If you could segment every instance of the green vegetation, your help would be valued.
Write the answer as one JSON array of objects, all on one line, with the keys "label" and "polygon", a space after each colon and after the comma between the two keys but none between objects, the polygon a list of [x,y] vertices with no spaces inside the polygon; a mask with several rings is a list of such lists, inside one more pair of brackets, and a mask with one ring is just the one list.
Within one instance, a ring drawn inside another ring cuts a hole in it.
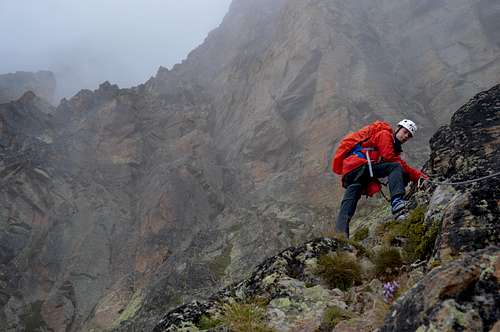
[{"label": "green vegetation", "polygon": [[353,318],[356,316],[354,314],[346,310],[336,306],[331,306],[333,307],[328,307],[325,311],[323,315],[320,329],[322,330],[329,331],[333,329],[340,321]]},{"label": "green vegetation", "polygon": [[210,262],[208,264],[209,269],[219,278],[221,278],[224,276],[226,268],[228,267],[231,262],[231,255],[232,245],[225,247],[220,255],[216,257]]},{"label": "green vegetation", "polygon": [[113,326],[118,326],[121,322],[132,318],[139,310],[140,309],[143,302],[143,299],[141,294],[139,290],[133,294],[133,295],[126,307],[117,319],[113,322]]},{"label": "green vegetation", "polygon": [[317,272],[328,285],[333,288],[338,288],[345,291],[353,286],[361,283],[361,277],[362,269],[360,264],[355,258],[348,254],[344,253],[337,253],[330,255],[324,255],[319,258]]},{"label": "green vegetation", "polygon": [[275,332],[274,329],[270,328],[265,325],[265,307],[256,303],[233,303],[224,305],[224,312],[222,318],[223,323],[230,331],[239,332]]},{"label": "green vegetation", "polygon": [[369,235],[369,231],[368,227],[361,227],[356,231],[352,237],[352,240],[355,241],[360,242],[366,239]]},{"label": "green vegetation", "polygon": [[41,312],[43,301],[38,301],[29,305],[25,313],[21,315],[22,322],[23,322],[27,332],[36,331],[44,331],[48,327],[43,319]]},{"label": "green vegetation", "polygon": [[224,322],[220,319],[213,318],[206,315],[202,315],[197,325],[198,328],[202,330],[205,330],[217,327],[223,323]]},{"label": "green vegetation", "polygon": [[396,276],[399,274],[399,270],[404,263],[400,253],[397,248],[389,247],[383,247],[377,251],[373,258],[374,268],[376,277],[382,278],[391,278]]},{"label": "green vegetation", "polygon": [[393,221],[384,225],[379,231],[386,233],[385,240],[389,243],[397,237],[407,238],[403,248],[405,260],[410,263],[419,260],[426,260],[431,256],[436,238],[438,234],[440,225],[438,221],[431,224],[426,224],[424,221],[426,208],[419,206],[411,212],[408,218],[400,222],[398,221]]}]

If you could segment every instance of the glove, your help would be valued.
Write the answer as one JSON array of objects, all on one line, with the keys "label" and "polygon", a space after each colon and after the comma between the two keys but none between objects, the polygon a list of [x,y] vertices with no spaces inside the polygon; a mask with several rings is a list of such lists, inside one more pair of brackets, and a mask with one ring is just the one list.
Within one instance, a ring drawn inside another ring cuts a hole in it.
[{"label": "glove", "polygon": [[427,186],[429,178],[427,175],[423,174],[419,177],[419,178],[417,182],[417,187],[419,190],[423,190]]}]

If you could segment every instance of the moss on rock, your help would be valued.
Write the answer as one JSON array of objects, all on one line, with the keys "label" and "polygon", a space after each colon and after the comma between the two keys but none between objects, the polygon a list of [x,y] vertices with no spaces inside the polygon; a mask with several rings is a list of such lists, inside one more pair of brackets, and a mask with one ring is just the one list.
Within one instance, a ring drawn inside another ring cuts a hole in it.
[{"label": "moss on rock", "polygon": [[206,330],[214,328],[219,326],[224,323],[223,322],[220,318],[217,318],[211,317],[207,315],[202,315],[197,325],[197,327],[201,330]]},{"label": "moss on rock", "polygon": [[401,221],[391,221],[382,226],[379,232],[385,233],[385,240],[386,244],[390,244],[397,238],[404,238],[403,251],[405,260],[410,263],[415,261],[428,259],[431,256],[440,226],[439,221],[434,221],[431,223],[425,223],[425,216],[426,208],[423,206],[419,206],[413,210],[405,220]]},{"label": "moss on rock", "polygon": [[140,292],[139,291],[135,293],[134,293],[130,301],[126,307],[117,319],[114,321],[113,326],[117,326],[122,322],[131,319],[139,310],[140,309],[143,302],[143,298]]}]

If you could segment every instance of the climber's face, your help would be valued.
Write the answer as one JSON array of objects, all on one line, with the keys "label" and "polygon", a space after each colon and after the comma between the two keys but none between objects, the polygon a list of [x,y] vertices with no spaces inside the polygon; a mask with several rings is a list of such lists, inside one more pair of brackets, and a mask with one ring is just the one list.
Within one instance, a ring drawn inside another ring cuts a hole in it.
[{"label": "climber's face", "polygon": [[411,135],[410,131],[403,127],[401,127],[397,132],[396,134],[396,138],[402,143],[404,143],[410,139],[411,137],[412,139],[412,133]]}]

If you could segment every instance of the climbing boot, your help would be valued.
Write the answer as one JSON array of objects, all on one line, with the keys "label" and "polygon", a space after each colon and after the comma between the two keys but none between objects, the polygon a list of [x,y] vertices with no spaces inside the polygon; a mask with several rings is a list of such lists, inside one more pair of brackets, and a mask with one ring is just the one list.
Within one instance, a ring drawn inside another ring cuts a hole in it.
[{"label": "climbing boot", "polygon": [[393,215],[394,220],[400,221],[403,220],[407,219],[407,218],[409,215],[409,210],[405,208],[394,214]]},{"label": "climbing boot", "polygon": [[393,199],[391,203],[391,211],[394,216],[399,215],[401,211],[406,210],[404,209],[408,206],[408,202],[402,198],[398,197],[397,197]]}]

